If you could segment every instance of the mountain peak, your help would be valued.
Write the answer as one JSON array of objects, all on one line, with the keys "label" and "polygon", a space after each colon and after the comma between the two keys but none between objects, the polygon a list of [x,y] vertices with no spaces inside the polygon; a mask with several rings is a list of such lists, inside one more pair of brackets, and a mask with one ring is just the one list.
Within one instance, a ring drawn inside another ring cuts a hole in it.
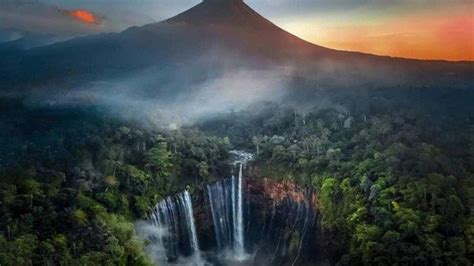
[{"label": "mountain peak", "polygon": [[217,3],[233,3],[231,2],[241,3],[244,1],[242,0],[203,0],[203,2],[208,2],[216,4]]},{"label": "mountain peak", "polygon": [[251,24],[255,26],[264,24],[268,26],[273,24],[261,16],[251,8],[245,4],[243,0],[204,0],[201,3],[186,11],[165,21],[166,22],[172,24],[179,23],[197,25],[229,25],[239,26]]},{"label": "mountain peak", "polygon": [[178,15],[162,22],[160,24],[165,24],[178,25],[180,29],[184,29],[183,25],[192,26],[189,28],[195,30],[198,28],[208,33],[215,34],[220,41],[231,40],[231,47],[240,42],[245,49],[250,49],[257,54],[265,54],[269,47],[273,47],[278,51],[278,56],[294,56],[296,50],[298,54],[305,54],[305,55],[317,53],[331,53],[333,51],[307,42],[283,30],[259,14],[250,7],[242,0],[203,0],[201,3]]},{"label": "mountain peak", "polygon": [[226,6],[233,5],[240,5],[244,4],[243,0],[204,0],[201,2],[211,5],[218,5],[216,6],[223,5],[228,5]]}]

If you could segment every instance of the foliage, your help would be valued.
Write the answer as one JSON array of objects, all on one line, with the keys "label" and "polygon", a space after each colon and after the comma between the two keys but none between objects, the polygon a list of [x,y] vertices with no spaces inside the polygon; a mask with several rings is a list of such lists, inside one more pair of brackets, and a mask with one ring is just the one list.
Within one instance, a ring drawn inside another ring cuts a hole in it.
[{"label": "foliage", "polygon": [[[21,140],[21,134],[11,134],[19,139],[11,139],[24,149],[11,158],[4,152],[0,161],[7,162],[0,173],[0,249],[0,265],[148,265],[152,263],[144,251],[144,242],[135,235],[134,220],[145,218],[153,206],[163,197],[175,192],[188,184],[195,184],[220,175],[230,147],[228,140],[205,136],[200,131],[184,129],[170,131],[136,125],[113,119],[106,120],[109,116],[99,112],[91,114],[86,112],[74,119],[83,110],[66,110],[64,116],[57,119],[57,123],[69,123],[68,126],[52,123],[50,127],[34,136],[35,141]],[[41,108],[34,117],[30,112],[17,118],[35,128],[37,120],[43,116],[55,120],[54,116]],[[44,156],[44,148],[54,152]],[[197,173],[192,179],[190,173]]]},{"label": "foliage", "polygon": [[[167,130],[117,119],[97,109],[64,109],[43,107],[36,109],[14,104],[4,107],[0,119],[5,137],[0,137],[0,265],[58,264],[69,265],[116,264],[121,265],[146,265],[151,263],[143,251],[144,243],[135,236],[133,222],[144,217],[159,200],[188,186],[200,186],[226,174],[228,153],[231,148],[252,150],[257,155],[250,168],[254,176],[294,181],[314,188],[318,195],[322,236],[314,238],[330,257],[331,263],[355,265],[425,264],[470,265],[474,259],[474,220],[472,216],[474,201],[474,130],[472,113],[466,104],[455,106],[438,99],[420,102],[418,98],[424,92],[404,90],[413,98],[405,99],[404,93],[374,90],[370,96],[371,101],[336,96],[338,104],[326,107],[317,105],[292,107],[273,103],[265,103],[205,121],[196,126]],[[294,247],[301,236],[293,234],[290,246]]]},{"label": "foliage", "polygon": [[[378,107],[380,103],[375,103],[363,112],[332,108],[309,108],[304,110],[272,104],[263,105],[251,114],[247,110],[232,114],[232,120],[220,119],[206,122],[202,127],[217,135],[231,135],[233,143],[247,143],[246,147],[257,154],[253,169],[253,175],[290,180],[314,187],[318,194],[322,238],[315,237],[320,245],[330,256],[333,263],[356,265],[363,264],[400,265],[420,263],[424,265],[469,265],[473,262],[472,209],[474,184],[473,180],[472,155],[466,147],[466,143],[472,143],[472,130],[465,124],[473,118],[467,113],[446,115],[423,109],[401,108],[398,101],[392,101],[393,106]],[[217,121],[221,123],[218,129],[214,127]]]}]

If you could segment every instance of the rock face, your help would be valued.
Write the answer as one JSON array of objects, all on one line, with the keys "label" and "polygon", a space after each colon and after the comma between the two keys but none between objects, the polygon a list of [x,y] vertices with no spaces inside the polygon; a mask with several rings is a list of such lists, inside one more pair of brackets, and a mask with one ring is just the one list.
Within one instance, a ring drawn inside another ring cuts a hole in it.
[{"label": "rock face", "polygon": [[[151,224],[165,234],[147,237],[154,245],[162,248],[156,248],[155,255],[159,252],[166,255],[160,259],[162,263],[178,263],[184,260],[194,260],[199,256],[199,263],[204,261],[216,265],[320,265],[327,261],[319,241],[321,235],[318,223],[319,210],[317,196],[312,190],[288,181],[278,181],[268,178],[247,177],[246,172],[252,169],[245,169],[245,161],[241,158],[231,165],[230,178],[224,178],[197,188],[189,195],[187,191],[177,195],[169,197],[158,204],[150,218]],[[189,200],[184,202],[183,195],[189,196]]]},{"label": "rock face", "polygon": [[317,221],[318,211],[317,199],[312,190],[302,188],[290,182],[279,182],[266,178],[261,179],[247,179],[247,195],[249,207],[248,214],[249,218],[249,228],[248,230],[249,242],[255,244],[252,248],[256,249],[255,261],[257,265],[301,265],[308,263],[313,265],[319,262],[321,259],[318,253],[317,239],[318,227]]},{"label": "rock face", "polygon": [[[253,262],[246,261],[257,265],[292,265],[295,261],[295,265],[314,265],[323,260],[317,240],[319,232],[318,227],[318,207],[317,198],[313,191],[298,186],[290,182],[279,182],[266,178],[244,178],[243,182],[244,198],[244,214],[245,250]],[[219,253],[215,227],[212,217],[211,204],[207,189],[203,188],[193,193],[194,214],[196,218],[196,225],[199,237],[200,246],[206,254],[214,254],[210,257],[221,263],[227,264],[221,261]],[[231,183],[229,179],[223,179],[208,186],[218,185],[224,188]],[[222,202],[226,206],[231,207],[231,203]],[[230,215],[230,219],[221,217],[223,221],[232,220]],[[230,232],[233,226],[230,221],[229,226]],[[232,242],[232,236],[228,237]]]},{"label": "rock face", "polygon": [[[248,190],[249,195],[257,195],[261,194],[265,198],[270,200],[275,203],[280,204],[285,200],[289,200],[295,202],[301,202],[307,200],[308,190],[302,188],[292,182],[286,181],[279,182],[269,178],[253,178],[247,180]],[[310,203],[314,209],[318,209],[317,201],[316,197],[313,196]]]}]

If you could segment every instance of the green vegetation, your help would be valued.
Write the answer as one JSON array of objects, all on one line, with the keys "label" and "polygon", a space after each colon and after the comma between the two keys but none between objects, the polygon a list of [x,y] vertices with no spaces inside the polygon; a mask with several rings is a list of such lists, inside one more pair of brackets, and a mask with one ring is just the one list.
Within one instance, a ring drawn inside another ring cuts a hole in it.
[{"label": "green vegetation", "polygon": [[[34,109],[14,104],[4,105],[0,118],[2,125],[0,172],[0,265],[103,265],[146,265],[152,263],[144,252],[144,242],[135,236],[134,222],[145,217],[156,202],[188,185],[199,186],[227,174],[227,161],[230,148],[244,149],[255,152],[256,156],[251,168],[254,176],[294,181],[315,188],[320,210],[320,235],[314,238],[333,264],[366,265],[395,265],[420,263],[424,265],[470,265],[474,259],[474,220],[472,214],[474,203],[474,132],[472,116],[465,104],[449,106],[429,100],[413,109],[414,99],[404,100],[389,94],[374,101],[339,99],[344,105],[318,106],[297,109],[272,103],[265,103],[205,121],[192,127],[167,130],[146,126],[146,122],[124,122],[96,109],[44,107]],[[294,235],[290,245],[298,242],[300,236]]]},{"label": "green vegetation", "polygon": [[232,119],[220,118],[202,125],[210,128],[214,134],[223,135],[235,133],[232,138],[258,154],[254,163],[254,175],[290,180],[314,187],[318,193],[323,239],[315,238],[332,259],[332,263],[350,264],[407,265],[419,263],[426,265],[470,265],[474,259],[473,238],[472,230],[474,226],[471,214],[474,201],[474,177],[473,128],[466,127],[465,120],[454,120],[450,117],[440,117],[433,113],[425,113],[412,110],[390,109],[383,111],[350,114],[349,110],[337,111],[333,108],[319,109],[308,109],[304,112],[267,103],[257,111],[233,113]]},{"label": "green vegetation", "polygon": [[[151,261],[144,252],[144,243],[135,235],[134,222],[138,219],[145,218],[151,207],[163,197],[182,189],[187,184],[197,185],[220,175],[228,155],[229,140],[205,136],[197,130],[164,131],[145,129],[131,124],[117,122],[112,119],[107,122],[101,113],[81,114],[79,121],[72,117],[78,115],[76,111],[61,115],[61,121],[68,116],[69,122],[35,135],[38,139],[30,144],[23,143],[22,155],[14,158],[15,163],[3,171],[0,178],[0,265],[150,265]],[[18,118],[20,122],[29,123],[45,114],[36,109],[36,118],[30,114]],[[21,134],[11,133],[12,138],[21,138]],[[61,137],[61,146],[55,142]],[[48,155],[43,153],[49,147]],[[43,139],[47,144],[41,143]]]}]

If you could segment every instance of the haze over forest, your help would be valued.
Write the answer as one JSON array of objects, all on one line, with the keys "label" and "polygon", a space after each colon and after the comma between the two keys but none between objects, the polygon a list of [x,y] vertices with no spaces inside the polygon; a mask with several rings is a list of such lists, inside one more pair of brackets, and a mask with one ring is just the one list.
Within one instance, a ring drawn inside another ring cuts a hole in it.
[{"label": "haze over forest", "polygon": [[244,1],[238,0],[172,1],[120,1],[112,7],[108,1],[76,1],[48,0],[30,2],[9,0],[0,4],[0,169],[0,265],[350,265],[397,264],[470,265],[474,260],[474,105],[473,21],[471,1],[419,1],[295,1]]}]

